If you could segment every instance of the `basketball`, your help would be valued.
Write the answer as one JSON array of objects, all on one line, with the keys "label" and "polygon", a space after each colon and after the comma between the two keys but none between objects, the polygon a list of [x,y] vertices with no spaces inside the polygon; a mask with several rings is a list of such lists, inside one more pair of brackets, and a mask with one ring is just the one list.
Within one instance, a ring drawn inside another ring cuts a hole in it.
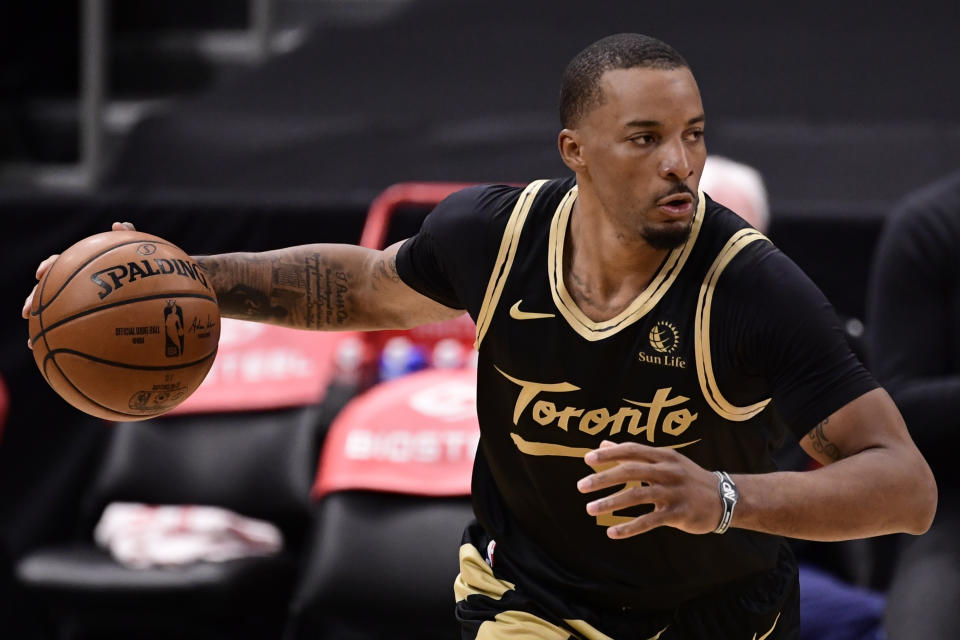
[{"label": "basketball", "polygon": [[199,264],[176,246],[158,237],[135,231],[112,231],[85,238],[62,253],[38,284],[29,317],[29,329],[35,361],[48,384],[71,405],[93,416],[116,421],[145,420],[169,411],[186,399],[202,382],[216,357],[220,328],[219,306],[212,286]]}]

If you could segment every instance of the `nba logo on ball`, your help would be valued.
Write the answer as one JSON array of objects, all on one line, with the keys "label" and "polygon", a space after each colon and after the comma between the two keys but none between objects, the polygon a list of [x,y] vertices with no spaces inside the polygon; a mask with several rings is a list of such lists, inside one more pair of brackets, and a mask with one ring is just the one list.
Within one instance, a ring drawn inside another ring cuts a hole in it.
[{"label": "nba logo on ball", "polygon": [[164,324],[166,331],[166,344],[165,355],[168,357],[178,357],[183,353],[184,345],[184,330],[183,311],[175,300],[169,300],[164,310]]}]

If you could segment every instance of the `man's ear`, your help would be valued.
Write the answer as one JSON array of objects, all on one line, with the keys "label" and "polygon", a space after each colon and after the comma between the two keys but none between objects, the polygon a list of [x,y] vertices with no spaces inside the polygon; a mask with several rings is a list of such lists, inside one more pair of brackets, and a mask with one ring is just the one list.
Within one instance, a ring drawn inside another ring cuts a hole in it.
[{"label": "man's ear", "polygon": [[581,171],[586,167],[582,152],[583,150],[580,141],[578,130],[565,128],[558,134],[558,147],[561,158],[568,168],[576,173]]}]

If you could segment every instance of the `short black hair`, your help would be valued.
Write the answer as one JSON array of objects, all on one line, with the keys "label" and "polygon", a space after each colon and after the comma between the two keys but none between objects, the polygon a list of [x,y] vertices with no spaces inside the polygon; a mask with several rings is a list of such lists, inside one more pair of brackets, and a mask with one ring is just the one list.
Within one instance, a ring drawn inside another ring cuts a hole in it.
[{"label": "short black hair", "polygon": [[571,60],[564,72],[561,87],[559,109],[561,123],[564,128],[573,128],[588,111],[602,103],[603,98],[599,81],[604,72],[613,69],[628,69],[638,67],[661,69],[690,68],[685,59],[671,46],[653,37],[632,33],[624,33],[609,36],[595,42],[584,49]]}]

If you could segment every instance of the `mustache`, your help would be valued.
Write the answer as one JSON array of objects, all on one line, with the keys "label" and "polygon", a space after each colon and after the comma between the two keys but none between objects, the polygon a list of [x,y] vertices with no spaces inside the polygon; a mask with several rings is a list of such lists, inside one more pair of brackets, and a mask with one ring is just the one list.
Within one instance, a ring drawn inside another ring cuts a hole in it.
[{"label": "mustache", "polygon": [[663,199],[674,195],[685,194],[689,194],[693,199],[695,203],[697,199],[697,194],[685,183],[677,183],[674,187],[667,191],[656,195],[653,202],[657,202]]}]

